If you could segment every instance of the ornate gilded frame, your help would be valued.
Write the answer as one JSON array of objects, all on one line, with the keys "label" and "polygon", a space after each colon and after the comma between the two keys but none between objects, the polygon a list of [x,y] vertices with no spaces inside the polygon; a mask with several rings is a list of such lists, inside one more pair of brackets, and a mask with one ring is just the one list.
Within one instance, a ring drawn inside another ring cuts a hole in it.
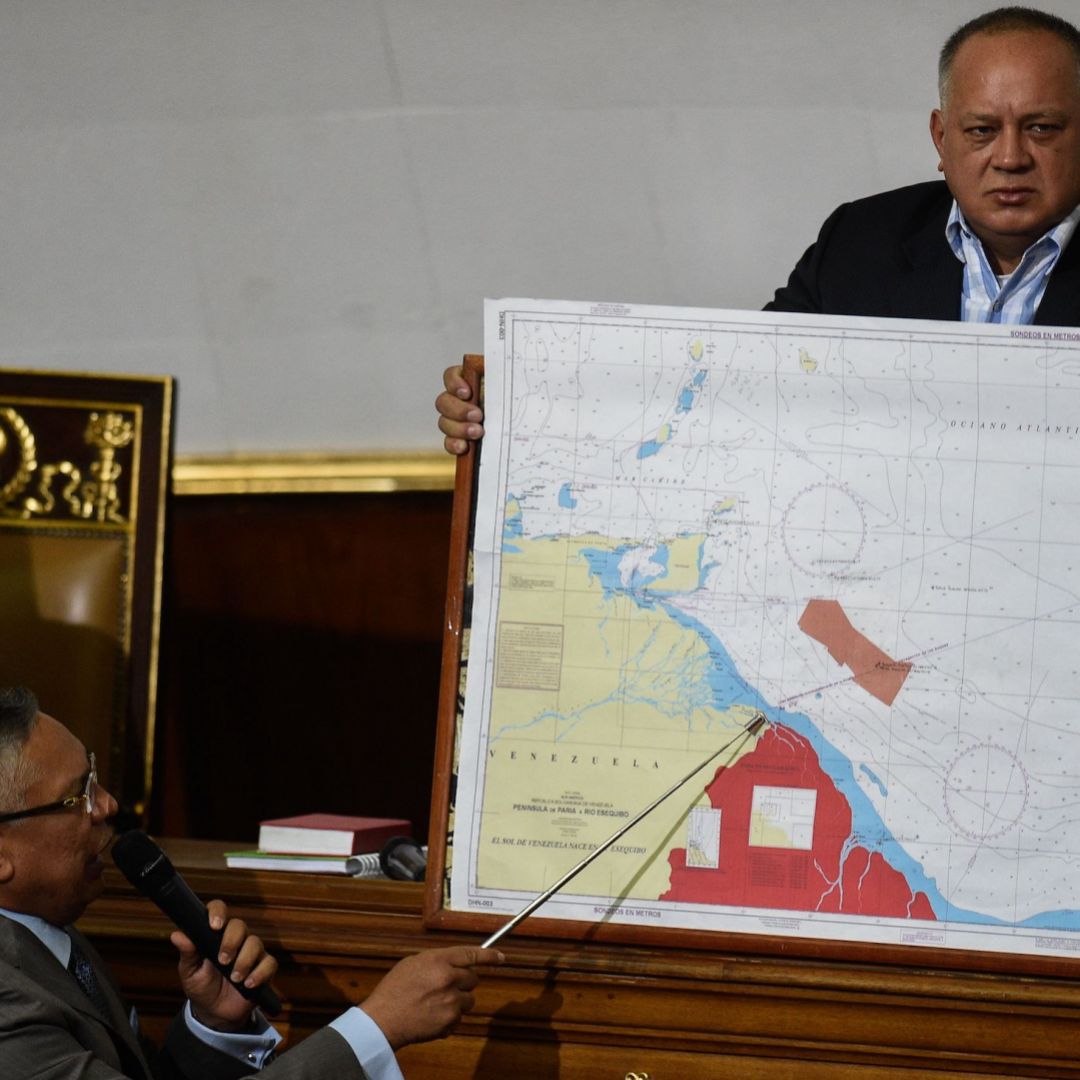
[{"label": "ornate gilded frame", "polygon": [[[114,681],[110,717],[61,716],[88,744],[101,742],[100,723],[107,731],[108,746],[95,745],[104,781],[128,814],[143,818],[149,801],[153,764],[166,505],[171,466],[174,385],[172,378],[0,369],[0,537],[14,553],[29,550],[35,538],[49,538],[52,554],[89,550],[84,542],[93,541],[120,564],[114,581],[116,609],[114,668],[110,674]],[[33,657],[42,686],[34,686],[46,709],[52,700],[65,701],[64,680],[83,677],[63,653],[63,620],[49,617],[43,641],[57,641],[55,657]],[[10,616],[17,619],[42,607],[30,584]],[[17,681],[17,659],[5,666],[0,652],[0,680]],[[57,587],[62,594],[66,587],[60,572]]]}]

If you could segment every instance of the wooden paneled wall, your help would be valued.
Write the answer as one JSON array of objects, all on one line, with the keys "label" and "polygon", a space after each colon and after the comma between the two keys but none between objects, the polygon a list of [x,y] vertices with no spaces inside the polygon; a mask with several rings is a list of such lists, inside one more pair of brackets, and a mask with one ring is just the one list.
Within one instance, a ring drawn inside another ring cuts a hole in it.
[{"label": "wooden paneled wall", "polygon": [[167,588],[163,627],[158,745],[150,829],[161,834],[254,842],[260,818],[316,811],[408,817],[421,840],[427,833],[450,516],[450,493],[401,492],[392,494],[187,496],[174,499],[169,532]]}]

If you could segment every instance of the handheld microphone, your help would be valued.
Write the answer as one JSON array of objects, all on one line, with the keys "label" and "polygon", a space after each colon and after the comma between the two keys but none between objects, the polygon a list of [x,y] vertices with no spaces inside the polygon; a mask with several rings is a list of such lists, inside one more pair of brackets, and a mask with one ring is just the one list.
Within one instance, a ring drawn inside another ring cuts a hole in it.
[{"label": "handheld microphone", "polygon": [[[112,854],[117,866],[132,885],[157,905],[193,942],[203,957],[209,960],[228,980],[234,963],[222,964],[217,959],[224,930],[211,929],[206,907],[175,869],[166,855],[152,839],[138,829],[123,834],[113,843]],[[251,989],[230,980],[230,985],[269,1015],[280,1012],[281,1001],[268,984]]]}]

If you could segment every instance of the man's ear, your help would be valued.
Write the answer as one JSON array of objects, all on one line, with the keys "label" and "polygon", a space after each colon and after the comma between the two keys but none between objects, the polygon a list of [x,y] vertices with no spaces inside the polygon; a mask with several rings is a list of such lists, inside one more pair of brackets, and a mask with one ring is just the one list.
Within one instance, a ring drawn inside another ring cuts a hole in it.
[{"label": "man's ear", "polygon": [[932,140],[939,156],[938,171],[945,172],[942,160],[943,154],[943,146],[945,134],[945,127],[943,114],[941,108],[936,108],[930,113],[929,128]]},{"label": "man's ear", "polygon": [[10,882],[15,872],[15,866],[11,847],[7,841],[6,837],[0,836],[0,887]]}]

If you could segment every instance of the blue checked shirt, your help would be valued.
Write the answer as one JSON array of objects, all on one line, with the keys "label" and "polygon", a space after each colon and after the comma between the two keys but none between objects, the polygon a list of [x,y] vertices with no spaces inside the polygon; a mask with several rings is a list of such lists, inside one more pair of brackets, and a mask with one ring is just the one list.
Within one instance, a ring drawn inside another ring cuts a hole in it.
[{"label": "blue checked shirt", "polygon": [[973,232],[955,201],[946,225],[946,238],[954,254],[964,264],[961,315],[962,321],[1011,324],[1031,324],[1047,286],[1050,274],[1080,221],[1080,205],[1027,249],[1015,271],[1000,282],[990,266],[981,242]]}]

